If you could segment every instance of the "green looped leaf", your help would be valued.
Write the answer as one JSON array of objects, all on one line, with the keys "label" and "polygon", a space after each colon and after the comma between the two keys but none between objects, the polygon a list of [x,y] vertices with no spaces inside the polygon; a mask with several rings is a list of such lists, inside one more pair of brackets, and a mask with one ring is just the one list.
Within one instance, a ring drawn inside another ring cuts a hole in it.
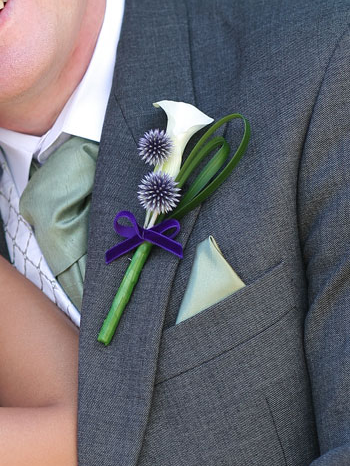
[{"label": "green looped leaf", "polygon": [[[179,219],[195,208],[211,195],[223,183],[233,170],[240,160],[244,153],[248,144],[250,136],[250,126],[248,120],[240,114],[230,114],[217,122],[203,135],[191,152],[181,169],[176,180],[178,181],[179,187],[182,187],[194,169],[198,166],[200,162],[219,146],[221,146],[190,186],[187,192],[169,218],[174,218]],[[209,137],[221,126],[236,118],[242,119],[244,123],[244,133],[238,148],[227,165],[221,170],[228,157],[230,151],[230,147],[223,137],[218,137],[214,138],[202,147]]]}]

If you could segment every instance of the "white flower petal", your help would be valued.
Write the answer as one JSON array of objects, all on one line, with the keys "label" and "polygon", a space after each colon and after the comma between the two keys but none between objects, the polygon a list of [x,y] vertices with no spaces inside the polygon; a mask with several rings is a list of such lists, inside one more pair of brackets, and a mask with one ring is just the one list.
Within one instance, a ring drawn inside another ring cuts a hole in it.
[{"label": "white flower petal", "polygon": [[164,100],[152,104],[156,107],[161,107],[166,112],[168,120],[167,129],[167,133],[171,136],[176,136],[190,132],[192,133],[190,137],[197,131],[207,125],[213,122],[213,119],[209,117],[194,106],[188,103]]},{"label": "white flower petal", "polygon": [[163,100],[153,104],[156,108],[161,108],[166,112],[168,120],[166,132],[172,139],[174,146],[173,154],[169,158],[162,166],[161,170],[168,173],[175,178],[177,175],[181,167],[182,157],[183,152],[190,138],[198,131],[214,121],[214,120],[199,110],[193,105],[186,103],[167,100]]}]

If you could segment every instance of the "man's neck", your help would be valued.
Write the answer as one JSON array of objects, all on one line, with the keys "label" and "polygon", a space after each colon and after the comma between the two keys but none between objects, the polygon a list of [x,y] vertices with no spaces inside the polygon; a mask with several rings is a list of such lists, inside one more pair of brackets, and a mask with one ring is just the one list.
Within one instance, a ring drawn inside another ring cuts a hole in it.
[{"label": "man's neck", "polygon": [[4,101],[0,107],[0,127],[27,134],[40,136],[46,133],[53,125],[65,105],[85,74],[91,60],[103,21],[105,9],[105,1],[99,2],[88,2],[88,7],[79,32],[75,46],[60,74],[46,83],[40,83],[40,88],[33,88],[30,94],[19,95],[14,103],[13,99],[8,105]]}]

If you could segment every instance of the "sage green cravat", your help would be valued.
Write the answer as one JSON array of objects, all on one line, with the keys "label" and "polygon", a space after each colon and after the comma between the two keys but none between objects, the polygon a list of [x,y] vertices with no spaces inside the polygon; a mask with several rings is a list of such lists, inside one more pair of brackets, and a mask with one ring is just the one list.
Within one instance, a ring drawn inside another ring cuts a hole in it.
[{"label": "sage green cravat", "polygon": [[20,199],[20,213],[33,227],[36,238],[43,254],[54,275],[75,306],[80,310],[81,306],[85,273],[87,244],[87,229],[91,195],[94,180],[96,161],[99,147],[97,143],[77,137],[72,137],[55,151],[40,169],[34,171]]}]

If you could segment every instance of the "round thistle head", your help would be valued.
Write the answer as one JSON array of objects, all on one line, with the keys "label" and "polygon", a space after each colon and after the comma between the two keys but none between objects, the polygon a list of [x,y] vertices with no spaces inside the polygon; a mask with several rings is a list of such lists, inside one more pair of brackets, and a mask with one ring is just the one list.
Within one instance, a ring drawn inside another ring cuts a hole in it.
[{"label": "round thistle head", "polygon": [[181,188],[177,188],[177,183],[169,174],[158,171],[159,172],[151,172],[144,177],[139,185],[138,198],[141,204],[145,209],[159,213],[157,214],[170,212],[175,207],[179,200],[180,196],[179,192]]},{"label": "round thistle head", "polygon": [[143,137],[139,140],[139,144],[138,149],[140,155],[145,162],[151,165],[160,165],[166,161],[169,157],[171,153],[173,146],[172,142],[170,138],[164,130],[154,129],[156,130],[151,130],[145,133]]}]

